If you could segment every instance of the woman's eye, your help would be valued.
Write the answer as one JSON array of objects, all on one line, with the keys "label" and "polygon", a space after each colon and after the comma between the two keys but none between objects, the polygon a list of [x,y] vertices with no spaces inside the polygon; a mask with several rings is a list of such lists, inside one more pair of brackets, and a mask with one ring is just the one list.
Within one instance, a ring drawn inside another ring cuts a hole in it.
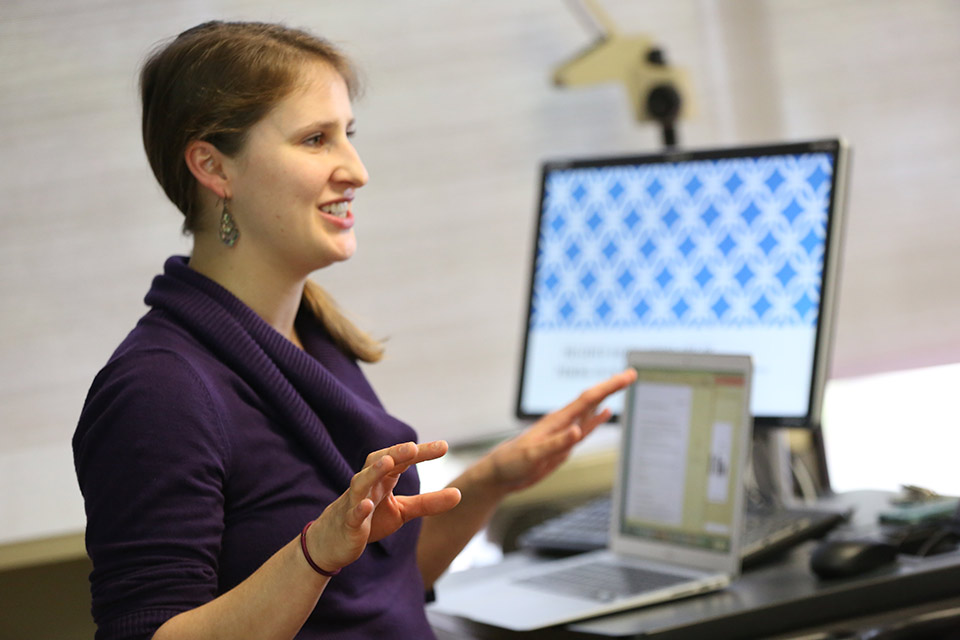
[{"label": "woman's eye", "polygon": [[350,138],[354,137],[356,134],[356,129],[348,129],[346,132],[347,137]]},{"label": "woman's eye", "polygon": [[304,143],[310,146],[319,146],[323,144],[324,140],[324,134],[316,134],[305,139]]}]

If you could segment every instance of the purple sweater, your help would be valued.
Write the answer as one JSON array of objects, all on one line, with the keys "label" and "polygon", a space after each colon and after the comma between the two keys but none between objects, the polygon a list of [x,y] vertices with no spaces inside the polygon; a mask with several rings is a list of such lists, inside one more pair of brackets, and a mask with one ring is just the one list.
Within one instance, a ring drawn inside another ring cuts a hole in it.
[{"label": "purple sweater", "polygon": [[[151,307],[92,383],[73,441],[76,469],[87,513],[86,545],[94,566],[91,576],[93,614],[98,627],[97,639],[148,638],[168,618],[207,602],[245,579],[345,490],[369,452],[417,437],[410,427],[387,414],[356,363],[338,350],[309,311],[301,309],[296,326],[305,350],[299,350],[225,289],[187,267],[185,257],[172,257],[144,300]],[[434,637],[424,614],[424,591],[415,556],[420,521],[414,521],[380,542],[369,545],[360,559],[332,579],[298,638]],[[413,468],[402,475],[395,493],[416,494],[420,484]]]}]

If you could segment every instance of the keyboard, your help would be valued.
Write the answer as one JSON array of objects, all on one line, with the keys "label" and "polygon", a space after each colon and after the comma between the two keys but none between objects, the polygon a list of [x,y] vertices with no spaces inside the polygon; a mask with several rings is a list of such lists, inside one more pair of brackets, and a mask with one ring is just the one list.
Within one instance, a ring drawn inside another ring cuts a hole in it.
[{"label": "keyboard", "polygon": [[[742,561],[745,568],[758,564],[806,540],[821,536],[845,520],[848,514],[831,511],[793,508],[767,510],[749,509],[746,516],[742,544]],[[549,554],[564,555],[606,548],[609,540],[609,526],[612,506],[610,495],[591,501],[533,527],[519,536],[518,543],[521,548]]]},{"label": "keyboard", "polygon": [[603,602],[609,602],[677,584],[690,582],[691,578],[642,568],[617,565],[607,562],[598,561],[578,565],[568,568],[518,580],[516,582],[554,593],[576,596]]}]

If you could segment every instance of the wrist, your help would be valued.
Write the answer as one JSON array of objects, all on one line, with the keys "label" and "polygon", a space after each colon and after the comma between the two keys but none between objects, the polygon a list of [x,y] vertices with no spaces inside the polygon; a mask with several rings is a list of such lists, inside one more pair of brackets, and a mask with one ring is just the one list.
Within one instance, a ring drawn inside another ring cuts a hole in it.
[{"label": "wrist", "polygon": [[487,454],[466,470],[455,485],[464,494],[464,499],[492,501],[498,503],[506,497],[511,491],[508,483],[504,482],[498,469],[490,454]]},{"label": "wrist", "polygon": [[334,569],[326,569],[318,563],[310,552],[307,537],[308,530],[315,521],[309,521],[302,530],[299,537],[299,543],[303,558],[313,571],[324,577],[332,577],[338,574],[341,570],[340,566]]}]

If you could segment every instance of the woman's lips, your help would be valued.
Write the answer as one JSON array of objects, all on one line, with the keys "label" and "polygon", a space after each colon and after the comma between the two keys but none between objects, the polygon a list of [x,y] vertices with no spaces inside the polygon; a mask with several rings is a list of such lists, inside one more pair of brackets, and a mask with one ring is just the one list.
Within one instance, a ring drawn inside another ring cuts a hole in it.
[{"label": "woman's lips", "polygon": [[345,202],[347,208],[345,214],[339,215],[326,211],[322,208],[319,208],[320,213],[324,220],[333,225],[345,230],[352,228],[355,222],[350,205],[350,201]]}]

